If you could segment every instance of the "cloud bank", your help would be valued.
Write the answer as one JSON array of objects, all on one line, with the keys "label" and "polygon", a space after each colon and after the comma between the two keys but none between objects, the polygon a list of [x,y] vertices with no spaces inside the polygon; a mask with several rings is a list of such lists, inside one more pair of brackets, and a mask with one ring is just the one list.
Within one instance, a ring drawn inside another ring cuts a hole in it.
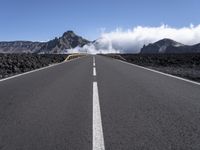
[{"label": "cloud bank", "polygon": [[190,27],[174,28],[167,25],[162,25],[158,27],[151,27],[139,26],[132,28],[134,29],[124,30],[118,27],[116,30],[109,32],[102,32],[100,38],[95,41],[94,43],[87,45],[85,45],[82,49],[76,50],[79,51],[86,51],[90,53],[138,53],[145,43],[145,45],[152,43],[165,38],[169,38],[176,41],[187,45],[191,45],[195,44],[200,43],[200,25],[195,26],[193,25],[188,26]]},{"label": "cloud bank", "polygon": [[[116,53],[120,53],[120,50],[111,48],[110,47],[106,47],[106,46],[103,48],[101,48],[97,47],[96,43],[92,43],[88,44],[82,47],[77,47],[73,49],[69,49],[68,48],[67,53],[82,53],[97,54],[101,54]],[[100,43],[99,42],[100,46],[104,46],[102,45],[104,44]]]}]

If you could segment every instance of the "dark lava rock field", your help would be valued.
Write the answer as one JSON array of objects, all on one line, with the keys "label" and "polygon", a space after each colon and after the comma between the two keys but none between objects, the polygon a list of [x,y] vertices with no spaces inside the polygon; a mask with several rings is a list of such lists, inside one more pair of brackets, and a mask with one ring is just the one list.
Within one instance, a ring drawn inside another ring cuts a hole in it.
[{"label": "dark lava rock field", "polygon": [[[157,70],[163,72],[178,76],[192,80],[200,82],[200,53],[195,53],[197,54],[123,54],[119,55],[121,56],[128,62],[132,63],[146,67]],[[120,59],[120,57],[116,57],[116,55],[108,55],[114,58]]]},{"label": "dark lava rock field", "polygon": [[22,73],[36,69],[64,61],[67,56],[67,55],[49,54],[40,54],[42,55],[34,54],[0,54],[0,78],[4,78],[21,73]]}]

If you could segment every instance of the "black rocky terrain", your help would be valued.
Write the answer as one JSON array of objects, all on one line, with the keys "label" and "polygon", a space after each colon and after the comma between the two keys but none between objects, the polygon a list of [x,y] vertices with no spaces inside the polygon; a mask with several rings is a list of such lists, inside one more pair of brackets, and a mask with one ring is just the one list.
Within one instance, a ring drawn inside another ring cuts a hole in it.
[{"label": "black rocky terrain", "polygon": [[163,72],[178,76],[192,80],[200,82],[200,54],[121,54],[119,58],[118,54],[113,54],[111,55],[107,55],[114,58],[123,60],[123,59],[128,62],[139,65],[157,70]]},{"label": "black rocky terrain", "polygon": [[67,56],[68,55],[60,55],[54,54],[56,55],[50,54],[45,54],[41,55],[33,54],[0,54],[0,78],[3,78],[11,76],[17,74],[22,73],[36,69],[47,66],[51,64],[53,64],[61,62],[65,60]]}]

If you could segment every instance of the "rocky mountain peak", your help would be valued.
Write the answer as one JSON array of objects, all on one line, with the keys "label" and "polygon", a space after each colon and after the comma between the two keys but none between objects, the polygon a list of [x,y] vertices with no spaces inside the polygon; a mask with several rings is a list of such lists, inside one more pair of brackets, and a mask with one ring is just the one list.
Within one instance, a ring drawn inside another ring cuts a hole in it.
[{"label": "rocky mountain peak", "polygon": [[61,37],[57,37],[54,39],[47,42],[28,42],[24,41],[16,42],[18,41],[8,42],[0,42],[0,53],[58,53],[56,54],[67,52],[67,49],[76,48],[74,47],[81,46],[79,47],[86,45],[84,44],[89,44],[87,43],[91,42],[85,39],[80,36],[76,35],[73,31],[66,31]]},{"label": "rocky mountain peak", "polygon": [[165,47],[170,46],[183,46],[183,44],[177,42],[171,39],[165,38],[161,40],[156,42],[155,44],[157,44],[159,46],[167,46]]},{"label": "rocky mountain peak", "polygon": [[154,43],[148,44],[150,45],[145,46],[141,49],[141,53],[199,53],[200,51],[200,44],[192,45],[185,45],[183,44],[170,39],[163,39]]},{"label": "rocky mountain peak", "polygon": [[77,36],[73,31],[68,31],[64,33],[62,37],[65,38],[73,38]]}]

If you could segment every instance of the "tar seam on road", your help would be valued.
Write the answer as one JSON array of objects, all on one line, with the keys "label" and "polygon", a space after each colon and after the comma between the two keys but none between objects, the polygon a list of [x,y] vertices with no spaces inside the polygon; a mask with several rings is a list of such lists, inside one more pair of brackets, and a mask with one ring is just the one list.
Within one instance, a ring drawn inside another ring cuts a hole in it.
[{"label": "tar seam on road", "polygon": [[183,78],[169,74],[165,73],[159,71],[144,67],[134,64],[129,63],[121,60],[117,60],[125,64],[131,65],[136,67],[139,68],[143,69],[156,73],[166,76],[174,78],[180,80],[191,83],[196,85],[200,85],[200,83],[193,81]]},{"label": "tar seam on road", "polygon": [[0,82],[1,82],[15,78],[26,75],[32,73],[46,69],[60,65],[65,63],[70,62],[77,59],[82,58],[80,57],[78,58],[77,58],[67,61],[63,61],[63,62],[51,65],[37,69],[26,72],[12,76],[7,78],[1,79],[0,78]]}]

